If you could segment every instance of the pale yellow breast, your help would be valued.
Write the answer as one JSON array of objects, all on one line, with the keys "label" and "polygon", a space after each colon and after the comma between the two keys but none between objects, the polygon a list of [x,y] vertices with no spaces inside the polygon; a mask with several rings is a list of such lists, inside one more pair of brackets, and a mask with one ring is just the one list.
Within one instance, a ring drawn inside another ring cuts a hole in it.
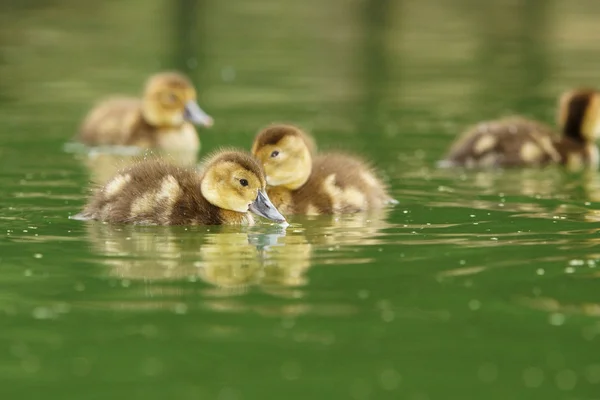
[{"label": "pale yellow breast", "polygon": [[174,129],[162,130],[158,132],[157,141],[157,147],[158,147],[168,152],[193,152],[195,153],[199,151],[200,147],[200,142],[196,131],[193,125],[187,123],[182,125],[180,129]]}]

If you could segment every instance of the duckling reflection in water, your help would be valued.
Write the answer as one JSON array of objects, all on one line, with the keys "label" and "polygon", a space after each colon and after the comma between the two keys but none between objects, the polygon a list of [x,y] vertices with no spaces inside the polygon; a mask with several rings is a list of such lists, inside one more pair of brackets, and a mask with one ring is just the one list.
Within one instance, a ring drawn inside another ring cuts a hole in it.
[{"label": "duckling reflection in water", "polygon": [[[282,227],[272,226],[266,231],[247,231],[231,225],[205,231],[184,231],[182,227],[158,227],[118,226],[103,224],[87,224],[87,235],[95,251],[103,255],[101,262],[108,266],[110,275],[132,281],[194,280],[198,278],[217,288],[204,290],[205,294],[218,297],[240,294],[255,286],[270,294],[287,297],[289,290],[306,284],[305,272],[310,267],[311,247],[303,236],[296,234],[288,236]],[[156,286],[156,292],[165,293],[165,286]],[[145,288],[145,293],[153,289]]]},{"label": "duckling reflection in water", "polygon": [[268,192],[275,205],[285,214],[305,214],[309,215],[349,213],[382,208],[396,202],[387,193],[387,188],[368,164],[356,157],[340,153],[315,154],[314,140],[299,128],[289,125],[273,125],[259,132],[254,141],[252,152],[264,166],[268,185]]},{"label": "duckling reflection in water", "polygon": [[113,152],[108,149],[103,149],[99,151],[90,151],[83,154],[79,154],[77,157],[85,166],[89,172],[91,182],[96,185],[104,185],[120,171],[131,167],[143,160],[157,159],[161,158],[170,164],[183,167],[194,166],[197,160],[197,153],[185,152],[171,152],[167,154],[154,150],[146,150],[133,154],[121,154]]},{"label": "duckling reflection in water", "polygon": [[134,146],[146,148],[159,148],[174,151],[198,152],[201,144],[193,124],[211,127],[214,121],[196,104],[196,90],[187,77],[175,72],[166,72],[152,76],[147,81],[142,99],[123,97],[117,97],[103,101],[94,107],[85,118],[76,139],[89,146]]},{"label": "duckling reflection in water", "polygon": [[558,120],[561,132],[560,137],[556,136],[551,129],[543,123],[518,117],[482,122],[467,132],[453,144],[445,159],[440,161],[439,166],[444,167],[462,166],[467,167],[510,167],[541,166],[549,164],[562,164],[571,169],[579,169],[585,167],[597,168],[599,161],[598,150],[595,142],[600,135],[600,94],[594,89],[577,89],[563,94],[559,99]]},{"label": "duckling reflection in water", "polygon": [[248,211],[277,222],[285,223],[285,219],[270,202],[265,190],[266,181],[262,167],[250,154],[238,151],[220,151],[206,160],[203,172],[199,172],[194,169],[177,167],[160,160],[145,161],[121,172],[101,188],[96,189],[84,211],[73,218],[85,220],[96,220],[113,223],[125,223],[157,225],[209,225],[232,224],[252,224],[254,220]]}]

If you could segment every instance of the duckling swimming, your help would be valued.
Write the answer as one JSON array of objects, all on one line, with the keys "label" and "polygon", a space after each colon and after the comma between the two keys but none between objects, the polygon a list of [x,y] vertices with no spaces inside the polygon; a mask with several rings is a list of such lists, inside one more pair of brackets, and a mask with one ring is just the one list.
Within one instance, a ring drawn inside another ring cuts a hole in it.
[{"label": "duckling swimming", "polygon": [[558,111],[558,122],[561,132],[560,136],[554,134],[551,128],[542,123],[518,117],[482,122],[467,132],[453,144],[446,158],[438,163],[442,167],[462,166],[469,167],[504,167],[541,166],[549,164],[562,164],[570,168],[597,167],[599,162],[598,151],[595,142],[600,135],[600,94],[594,89],[578,89],[563,93],[559,100]]},{"label": "duckling swimming", "polygon": [[201,109],[196,102],[196,92],[192,83],[184,75],[174,72],[167,72],[154,75],[148,79],[142,99],[123,97],[108,99],[95,106],[86,116],[76,139],[89,146],[118,145],[148,148],[159,148],[167,150],[198,152],[200,145],[199,139],[193,124],[209,127],[213,125],[213,119]]},{"label": "duckling swimming", "polygon": [[285,222],[285,218],[280,214],[270,201],[265,189],[266,183],[264,172],[259,163],[249,153],[237,151],[222,151],[207,159],[202,173],[190,168],[177,167],[159,159],[141,162],[122,171],[109,181],[106,185],[95,191],[83,212],[73,218],[85,220],[91,219],[113,223],[124,223],[162,225],[209,225],[232,224],[253,224],[253,219],[248,211],[277,222]]},{"label": "duckling swimming", "polygon": [[386,186],[377,178],[373,169],[363,161],[355,157],[340,153],[325,153],[314,156],[314,143],[311,137],[296,127],[288,125],[274,125],[262,130],[256,137],[251,151],[260,161],[265,169],[269,196],[277,207],[285,214],[307,214],[311,215],[349,213],[381,208],[395,201],[388,196]]}]

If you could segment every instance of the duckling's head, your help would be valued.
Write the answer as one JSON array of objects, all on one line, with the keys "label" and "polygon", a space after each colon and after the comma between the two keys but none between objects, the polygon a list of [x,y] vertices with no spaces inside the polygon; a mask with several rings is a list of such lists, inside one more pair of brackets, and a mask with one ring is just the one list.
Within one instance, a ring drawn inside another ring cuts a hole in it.
[{"label": "duckling's head", "polygon": [[196,101],[196,91],[193,85],[188,78],[181,74],[176,72],[167,72],[154,75],[148,79],[143,96],[143,110],[144,118],[151,124],[155,126],[169,127],[173,126],[176,127],[188,121],[194,124],[209,127],[213,125],[213,119],[200,108]]},{"label": "duckling's head", "polygon": [[564,135],[577,141],[592,142],[596,140],[600,137],[600,93],[593,89],[577,89],[563,93],[559,100],[558,121]]},{"label": "duckling's head", "polygon": [[277,222],[285,222],[285,219],[271,202],[266,192],[266,181],[263,168],[251,154],[239,151],[220,151],[208,159],[205,163],[205,170],[201,184],[202,195],[212,204],[222,209],[245,213],[250,211],[258,215]]},{"label": "duckling's head", "polygon": [[252,152],[262,164],[265,170],[268,186],[282,186],[289,189],[294,190],[302,186],[308,179],[312,171],[312,158],[311,154],[314,149],[313,139],[297,127],[279,124],[270,126],[259,132],[254,141],[252,148]]}]

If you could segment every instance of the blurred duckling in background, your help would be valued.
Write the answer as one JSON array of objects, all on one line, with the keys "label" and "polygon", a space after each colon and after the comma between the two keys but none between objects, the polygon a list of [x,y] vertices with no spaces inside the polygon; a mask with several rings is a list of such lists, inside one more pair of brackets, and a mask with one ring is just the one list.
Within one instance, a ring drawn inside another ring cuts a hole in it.
[{"label": "blurred duckling in background", "polygon": [[159,159],[144,161],[124,170],[109,181],[106,185],[95,191],[84,211],[73,218],[85,220],[93,219],[113,223],[124,223],[160,225],[197,225],[250,224],[254,222],[248,211],[277,222],[285,222],[285,218],[280,214],[270,201],[265,189],[266,183],[264,172],[259,163],[249,153],[238,151],[220,151],[206,161],[203,172],[190,168],[177,167]]},{"label": "blurred duckling in background", "polygon": [[305,214],[312,215],[349,213],[382,208],[387,204],[396,202],[387,193],[386,186],[377,178],[373,169],[366,163],[356,157],[339,153],[328,153],[315,155],[315,147],[312,138],[300,129],[290,125],[273,125],[259,132],[252,147],[252,152],[259,160],[265,169],[269,195],[273,202],[283,214]]},{"label": "blurred duckling in background", "polygon": [[551,128],[539,122],[518,117],[482,122],[467,132],[454,143],[445,159],[439,162],[438,166],[445,167],[463,166],[468,168],[495,167],[512,167],[541,166],[549,164],[560,164],[572,169],[587,167],[597,168],[599,160],[598,151],[595,142],[600,135],[600,95],[595,89],[578,89],[563,93],[559,100],[557,120],[561,131],[560,136],[554,134]]},{"label": "blurred duckling in background", "polygon": [[78,134],[78,141],[89,146],[135,146],[145,148],[158,148],[170,151],[198,152],[200,144],[194,124],[210,127],[214,121],[197,105],[195,88],[188,78],[177,72],[167,72],[154,75],[148,79],[142,99],[123,97],[108,99],[95,106],[87,115]]}]

